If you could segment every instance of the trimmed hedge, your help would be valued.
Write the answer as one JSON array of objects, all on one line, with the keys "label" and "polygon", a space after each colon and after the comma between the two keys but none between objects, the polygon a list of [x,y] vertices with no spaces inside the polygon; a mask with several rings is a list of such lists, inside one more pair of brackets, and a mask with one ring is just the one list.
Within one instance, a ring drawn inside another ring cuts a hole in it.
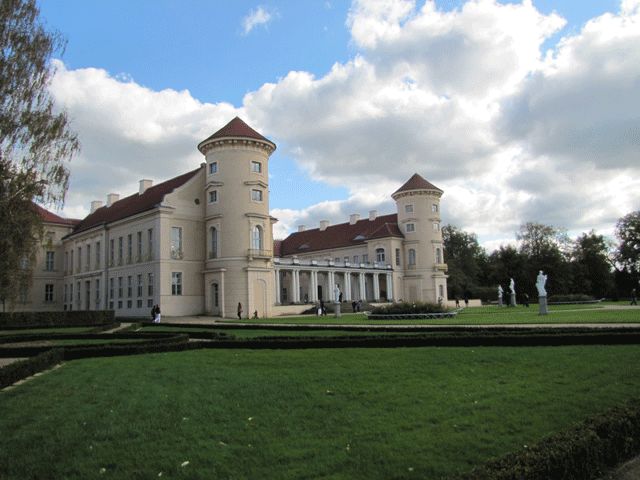
[{"label": "trimmed hedge", "polygon": [[591,417],[585,421],[567,430],[546,438],[527,448],[492,461],[467,473],[453,478],[461,480],[545,480],[551,479],[580,480],[597,479],[609,470],[638,454],[640,450],[640,400],[636,399],[624,405]]},{"label": "trimmed hedge", "polygon": [[63,361],[63,351],[60,349],[51,349],[31,358],[10,364],[0,369],[0,388],[4,388],[32,375],[39,372],[47,369]]},{"label": "trimmed hedge", "polygon": [[378,314],[382,315],[395,314],[417,314],[440,313],[445,313],[450,310],[442,305],[424,302],[402,302],[400,303],[395,303],[374,308],[371,310],[371,314]]},{"label": "trimmed hedge", "polygon": [[115,313],[111,310],[104,310],[100,311],[62,311],[40,312],[22,312],[0,313],[0,328],[25,328],[58,327],[95,326],[115,323]]},{"label": "trimmed hedge", "polygon": [[552,295],[548,297],[548,303],[570,303],[593,302],[597,302],[597,300],[592,296],[584,294],[565,294],[563,295],[560,294],[556,295]]}]

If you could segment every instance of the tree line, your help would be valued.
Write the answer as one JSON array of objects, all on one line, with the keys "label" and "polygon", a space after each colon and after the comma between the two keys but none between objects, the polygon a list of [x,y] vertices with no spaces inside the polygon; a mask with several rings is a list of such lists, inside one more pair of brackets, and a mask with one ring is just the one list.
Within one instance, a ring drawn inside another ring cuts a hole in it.
[{"label": "tree line", "polygon": [[489,253],[478,243],[477,236],[451,225],[446,225],[442,229],[446,262],[448,266],[448,295],[450,299],[468,297],[490,301],[497,299],[497,286],[501,284],[506,293],[510,278],[514,279],[520,301],[525,293],[531,298],[537,298],[535,280],[539,269],[549,276],[546,286],[549,295],[561,296],[570,295],[586,295],[597,299],[602,298],[618,299],[630,297],[632,288],[638,289],[640,277],[640,210],[628,214],[618,220],[615,232],[617,243],[592,230],[574,239],[569,238],[565,230],[540,223],[530,222],[523,224],[516,233],[518,246],[508,245]]}]

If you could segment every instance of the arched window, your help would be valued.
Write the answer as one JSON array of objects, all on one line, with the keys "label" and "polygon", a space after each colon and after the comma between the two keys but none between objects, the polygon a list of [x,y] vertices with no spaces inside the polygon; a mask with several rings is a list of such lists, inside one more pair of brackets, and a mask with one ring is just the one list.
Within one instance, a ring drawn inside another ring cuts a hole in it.
[{"label": "arched window", "polygon": [[437,264],[441,264],[443,263],[442,258],[442,253],[440,247],[436,248],[436,255],[435,263]]},{"label": "arched window", "polygon": [[210,245],[209,258],[213,259],[214,258],[218,258],[218,232],[216,228],[214,227],[210,227]]},{"label": "arched window", "polygon": [[251,248],[255,250],[262,250],[263,246],[263,231],[260,226],[256,226],[252,228],[251,243]]},{"label": "arched window", "polygon": [[385,252],[384,248],[377,248],[376,251],[376,261],[382,263],[386,262],[385,261]]},{"label": "arched window", "polygon": [[416,253],[415,249],[409,249],[408,256],[408,264],[411,266],[415,266],[416,262]]}]

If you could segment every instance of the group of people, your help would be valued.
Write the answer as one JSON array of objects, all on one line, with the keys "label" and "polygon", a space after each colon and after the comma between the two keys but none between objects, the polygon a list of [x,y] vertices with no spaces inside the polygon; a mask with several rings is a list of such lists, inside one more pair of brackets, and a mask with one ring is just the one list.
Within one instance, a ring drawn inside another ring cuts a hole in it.
[{"label": "group of people", "polygon": [[359,301],[352,301],[351,305],[354,313],[356,312],[360,312],[362,308],[362,300],[357,300]]},{"label": "group of people", "polygon": [[161,311],[159,305],[158,306],[157,304],[152,307],[151,312],[151,318],[153,323],[160,323],[161,317]]}]

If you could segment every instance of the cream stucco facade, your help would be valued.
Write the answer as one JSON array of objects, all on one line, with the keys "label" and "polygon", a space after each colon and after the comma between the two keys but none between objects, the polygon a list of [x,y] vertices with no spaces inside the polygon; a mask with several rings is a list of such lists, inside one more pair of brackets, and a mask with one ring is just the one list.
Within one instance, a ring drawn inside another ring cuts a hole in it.
[{"label": "cream stucco facade", "polygon": [[34,279],[33,291],[44,290],[41,282],[54,282],[53,300],[25,303],[22,307],[32,309],[114,309],[117,316],[146,317],[153,305],[159,304],[164,316],[201,315],[235,317],[240,303],[245,317],[258,313],[259,317],[274,316],[286,310],[285,305],[329,301],[336,285],[340,286],[344,300],[388,301],[402,299],[412,301],[446,301],[446,266],[444,262],[440,226],[440,190],[416,175],[392,195],[397,205],[397,214],[379,216],[374,211],[361,220],[356,214],[343,224],[331,226],[324,222],[316,230],[301,229],[283,241],[273,242],[273,224],[278,221],[269,214],[269,158],[277,146],[236,118],[197,146],[205,160],[197,169],[154,186],[150,180],[141,180],[139,192],[122,199],[114,194],[108,195],[106,205],[93,201],[91,213],[83,219],[55,230],[55,269]]}]

